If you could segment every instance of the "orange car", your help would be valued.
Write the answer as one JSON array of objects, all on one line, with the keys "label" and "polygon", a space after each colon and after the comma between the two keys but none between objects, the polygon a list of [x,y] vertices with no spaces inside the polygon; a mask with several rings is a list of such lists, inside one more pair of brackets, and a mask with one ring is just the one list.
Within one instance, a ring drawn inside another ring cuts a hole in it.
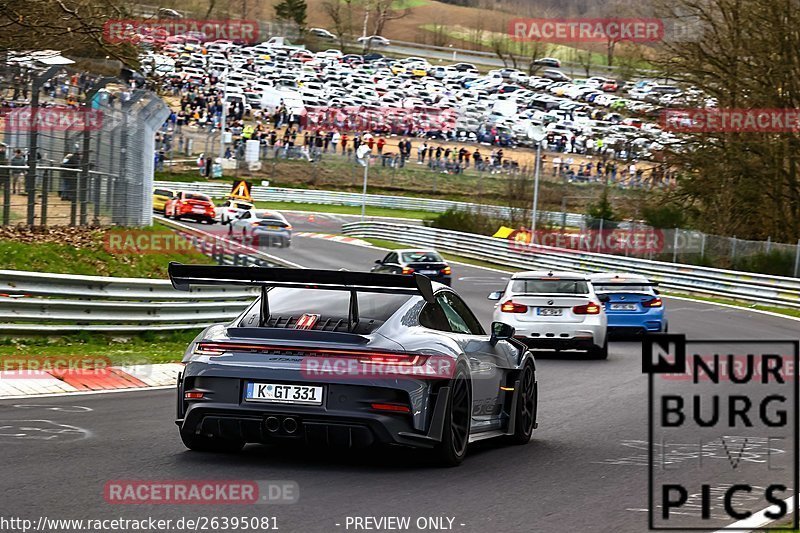
[{"label": "orange car", "polygon": [[183,218],[190,218],[211,224],[215,223],[215,205],[208,195],[199,193],[180,191],[171,199],[166,202],[164,210],[167,218],[171,217],[176,220]]}]

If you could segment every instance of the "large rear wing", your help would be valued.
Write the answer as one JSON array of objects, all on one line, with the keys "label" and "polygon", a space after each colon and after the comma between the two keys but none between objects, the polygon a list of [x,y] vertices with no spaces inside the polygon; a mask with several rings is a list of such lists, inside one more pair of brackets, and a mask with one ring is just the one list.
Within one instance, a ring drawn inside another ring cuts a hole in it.
[{"label": "large rear wing", "polygon": [[420,295],[428,302],[433,302],[434,298],[431,280],[425,276],[415,273],[411,276],[344,271],[303,269],[225,266],[187,265],[171,261],[168,267],[169,278],[175,290],[189,291],[190,286],[205,285],[241,285],[267,287],[284,287],[306,289]]}]

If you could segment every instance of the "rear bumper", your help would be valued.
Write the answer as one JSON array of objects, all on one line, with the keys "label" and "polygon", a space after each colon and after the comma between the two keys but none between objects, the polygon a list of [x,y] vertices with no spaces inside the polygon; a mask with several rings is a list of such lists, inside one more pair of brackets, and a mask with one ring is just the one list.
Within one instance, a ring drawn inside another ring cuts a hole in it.
[{"label": "rear bumper", "polygon": [[662,310],[657,310],[644,313],[608,313],[608,326],[609,332],[620,333],[655,332],[659,332],[663,330],[666,323],[666,318]]},{"label": "rear bumper", "polygon": [[579,323],[575,324],[563,323],[552,323],[538,322],[534,323],[518,322],[509,322],[515,329],[515,337],[531,348],[550,349],[573,349],[586,350],[595,346],[600,347],[605,343],[607,330],[605,324],[600,323],[596,324]]},{"label": "rear bumper", "polygon": [[[290,442],[359,448],[377,444],[390,444],[429,448],[441,441],[444,413],[449,387],[436,386],[429,381],[405,380],[372,380],[364,384],[312,382],[324,386],[324,402],[319,406],[248,401],[243,398],[246,381],[261,381],[299,383],[313,383],[301,378],[286,379],[278,374],[249,379],[196,375],[187,366],[190,376],[180,378],[178,385],[178,406],[176,422],[183,434],[196,434],[261,443]],[[408,405],[412,413],[383,412],[372,409],[371,403],[390,403]],[[185,401],[184,390],[205,390],[207,399]]]}]

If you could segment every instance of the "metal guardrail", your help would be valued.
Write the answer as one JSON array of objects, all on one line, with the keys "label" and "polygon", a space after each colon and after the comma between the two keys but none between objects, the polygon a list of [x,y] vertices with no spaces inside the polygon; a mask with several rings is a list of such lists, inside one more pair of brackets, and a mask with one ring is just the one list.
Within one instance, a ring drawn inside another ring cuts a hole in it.
[{"label": "metal guardrail", "polygon": [[590,272],[625,271],[644,275],[668,289],[696,294],[721,297],[783,307],[800,308],[800,279],[774,276],[647,260],[643,259],[521,244],[512,241],[479,235],[426,227],[394,224],[383,222],[355,222],[342,225],[345,235],[366,238],[375,238],[428,247],[470,258],[521,269],[551,269]]},{"label": "metal guardrail", "polygon": [[[397,209],[427,211],[434,213],[441,213],[453,208],[463,210],[479,211],[500,218],[509,218],[512,208],[505,206],[476,204],[472,203],[399,196],[372,195],[368,193],[366,201],[367,206]],[[335,205],[362,206],[362,194],[332,191],[268,187],[254,185],[251,194],[255,201],[267,201]],[[230,193],[230,185],[224,183],[204,182],[183,183],[179,182],[158,181],[153,184],[160,188],[197,191],[219,199]],[[560,225],[564,216],[562,212],[539,211],[539,221]],[[586,215],[574,213],[567,213],[565,223],[571,227],[584,227],[586,220]]]},{"label": "metal guardrail", "polygon": [[128,278],[85,276],[2,270],[0,274],[0,292],[8,296],[0,296],[0,330],[7,332],[59,332],[92,331],[128,332],[141,331],[143,327],[156,330],[173,330],[198,328],[210,323],[232,320],[257,296],[254,290],[216,288],[210,289],[192,289],[189,293],[175,291],[169,281]]},{"label": "metal guardrail", "polygon": [[[84,331],[131,332],[141,331],[144,326],[149,330],[172,330],[201,328],[206,324],[231,320],[250,304],[257,294],[253,289],[215,287],[191,289],[188,293],[175,291],[169,281],[132,278],[101,277],[4,270],[0,270],[0,330],[7,332],[44,332],[50,333]],[[191,241],[195,248],[213,258],[218,264],[268,267],[279,266],[296,267],[300,266],[226,238],[209,234],[187,225],[158,217],[161,223],[171,227]]]}]

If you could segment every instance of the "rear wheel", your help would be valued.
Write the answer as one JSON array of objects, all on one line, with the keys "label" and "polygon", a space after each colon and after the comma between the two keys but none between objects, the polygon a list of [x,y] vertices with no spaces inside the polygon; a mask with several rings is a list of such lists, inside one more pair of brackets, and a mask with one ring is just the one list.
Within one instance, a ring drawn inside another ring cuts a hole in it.
[{"label": "rear wheel", "polygon": [[602,347],[594,346],[589,350],[589,356],[595,359],[603,360],[607,359],[608,355],[608,339],[607,336]]},{"label": "rear wheel", "polygon": [[537,384],[533,364],[527,363],[520,374],[519,378],[520,388],[517,392],[517,403],[515,413],[512,414],[515,418],[515,424],[514,433],[507,437],[508,442],[514,444],[525,444],[529,442],[535,427],[538,402],[538,397]]},{"label": "rear wheel", "polygon": [[436,459],[441,466],[457,466],[462,462],[466,454],[471,424],[471,388],[467,372],[463,367],[459,367],[450,383],[450,393],[446,410],[442,441],[435,449]]},{"label": "rear wheel", "polygon": [[200,435],[192,434],[182,431],[180,433],[182,441],[186,447],[194,451],[222,453],[234,453],[240,451],[246,443],[242,440],[236,439],[225,439]]}]

